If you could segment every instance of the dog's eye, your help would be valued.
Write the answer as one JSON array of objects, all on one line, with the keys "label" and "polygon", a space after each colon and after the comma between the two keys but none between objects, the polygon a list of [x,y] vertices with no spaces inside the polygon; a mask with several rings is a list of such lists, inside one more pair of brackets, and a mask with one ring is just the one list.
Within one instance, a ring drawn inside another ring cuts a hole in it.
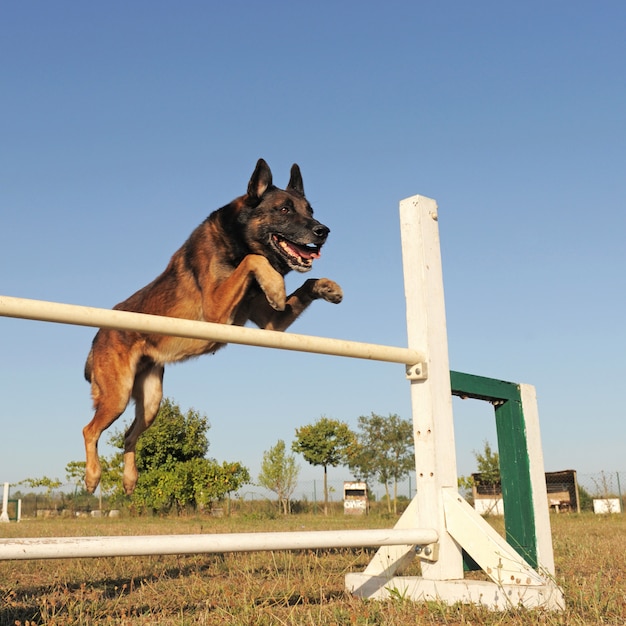
[{"label": "dog's eye", "polygon": [[278,209],[281,214],[286,214],[290,212],[291,210],[292,209],[288,206],[282,206]]}]

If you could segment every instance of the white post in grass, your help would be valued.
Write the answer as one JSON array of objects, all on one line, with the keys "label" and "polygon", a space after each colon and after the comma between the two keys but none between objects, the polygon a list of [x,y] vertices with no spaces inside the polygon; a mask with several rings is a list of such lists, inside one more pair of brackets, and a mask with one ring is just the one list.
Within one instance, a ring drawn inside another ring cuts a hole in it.
[{"label": "white post in grass", "polygon": [[9,522],[8,509],[9,487],[9,483],[5,481],[4,486],[2,507],[2,511],[0,515],[0,522]]},{"label": "white post in grass", "polygon": [[[457,487],[457,477],[444,298],[436,202],[424,196],[417,195],[400,202],[401,230],[409,349],[418,345],[425,354],[425,362],[420,371],[407,366],[407,374],[410,381],[416,464],[416,495],[396,524],[396,529],[421,528],[434,528],[439,534],[439,544],[429,549],[438,551],[436,558],[421,560],[422,576],[424,580],[449,581],[463,578],[462,548],[452,539],[446,530],[443,496],[443,487]],[[358,586],[370,576],[380,581],[389,580],[415,557],[414,545],[400,545],[379,549],[362,576],[348,582],[348,587],[362,595],[371,596],[370,591],[358,592]]]},{"label": "white post in grass", "polygon": [[418,195],[400,201],[401,232],[407,318],[408,348],[418,346],[426,352],[427,379],[410,381],[414,432],[416,467],[416,517],[413,527],[437,529],[440,539],[438,561],[432,562],[423,559],[421,566],[423,579],[450,580],[463,578],[462,548],[447,534],[443,502],[442,487],[457,488],[457,475],[444,294],[438,223],[438,208],[435,200]]},{"label": "white post in grass", "polygon": [[528,450],[529,467],[532,489],[532,498],[534,514],[537,546],[537,558],[540,569],[544,574],[554,577],[555,573],[555,568],[549,509],[547,505],[547,494],[543,453],[541,441],[536,391],[534,386],[526,384],[520,384],[522,408],[526,430],[526,438]]}]

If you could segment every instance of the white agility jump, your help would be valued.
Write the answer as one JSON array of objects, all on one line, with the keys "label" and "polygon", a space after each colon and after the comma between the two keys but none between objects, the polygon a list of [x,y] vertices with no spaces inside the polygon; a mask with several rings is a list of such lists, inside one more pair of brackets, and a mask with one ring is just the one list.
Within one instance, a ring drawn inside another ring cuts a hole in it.
[{"label": "white agility jump", "polygon": [[[339,531],[221,535],[15,539],[0,541],[0,558],[11,559],[216,552],[368,546],[381,546],[364,572],[346,575],[346,588],[359,597],[384,598],[396,593],[418,601],[464,602],[485,605],[493,609],[506,609],[512,606],[564,608],[563,593],[554,581],[554,561],[534,388],[528,385],[518,385],[524,411],[528,473],[531,481],[530,494],[524,494],[532,519],[527,520],[536,539],[534,567],[484,521],[458,494],[450,376],[438,224],[438,210],[435,200],[416,195],[400,202],[401,235],[407,311],[408,348],[400,348],[191,321],[0,296],[0,316],[146,332],[397,363],[406,365],[411,394],[416,464],[416,495],[392,531]],[[489,576],[489,581],[466,580],[463,573],[464,551]],[[421,576],[400,576],[402,570],[415,556],[421,560]]]}]

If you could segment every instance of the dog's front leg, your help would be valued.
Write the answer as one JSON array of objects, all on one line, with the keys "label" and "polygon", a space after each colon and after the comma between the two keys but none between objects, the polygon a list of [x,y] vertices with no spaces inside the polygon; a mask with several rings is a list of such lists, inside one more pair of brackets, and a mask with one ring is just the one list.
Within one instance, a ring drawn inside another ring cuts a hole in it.
[{"label": "dog's front leg", "polygon": [[314,300],[322,299],[335,304],[341,303],[344,294],[338,284],[327,278],[309,279],[287,298],[285,307],[282,311],[271,309],[260,297],[255,302],[250,313],[250,319],[261,328],[270,330],[283,331],[289,327]]},{"label": "dog's front leg", "polygon": [[238,307],[246,296],[253,281],[257,282],[264,294],[262,298],[269,311],[284,311],[286,304],[286,294],[284,280],[281,274],[274,269],[266,258],[260,255],[252,254],[246,256],[228,277],[217,284],[203,290],[203,301],[204,317],[206,321],[230,324],[236,319]]}]

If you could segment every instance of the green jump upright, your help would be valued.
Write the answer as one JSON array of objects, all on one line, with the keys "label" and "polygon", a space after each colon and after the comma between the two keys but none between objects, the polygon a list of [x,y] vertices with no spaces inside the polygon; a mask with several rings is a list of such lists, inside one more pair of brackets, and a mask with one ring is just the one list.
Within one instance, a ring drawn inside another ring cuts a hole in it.
[{"label": "green jump upright", "polygon": [[452,394],[464,398],[471,398],[489,402],[494,406],[497,434],[506,537],[509,544],[534,567],[538,567],[538,558],[535,511],[533,503],[533,487],[529,461],[530,457],[522,399],[521,388],[518,384],[459,372],[450,371]]}]

